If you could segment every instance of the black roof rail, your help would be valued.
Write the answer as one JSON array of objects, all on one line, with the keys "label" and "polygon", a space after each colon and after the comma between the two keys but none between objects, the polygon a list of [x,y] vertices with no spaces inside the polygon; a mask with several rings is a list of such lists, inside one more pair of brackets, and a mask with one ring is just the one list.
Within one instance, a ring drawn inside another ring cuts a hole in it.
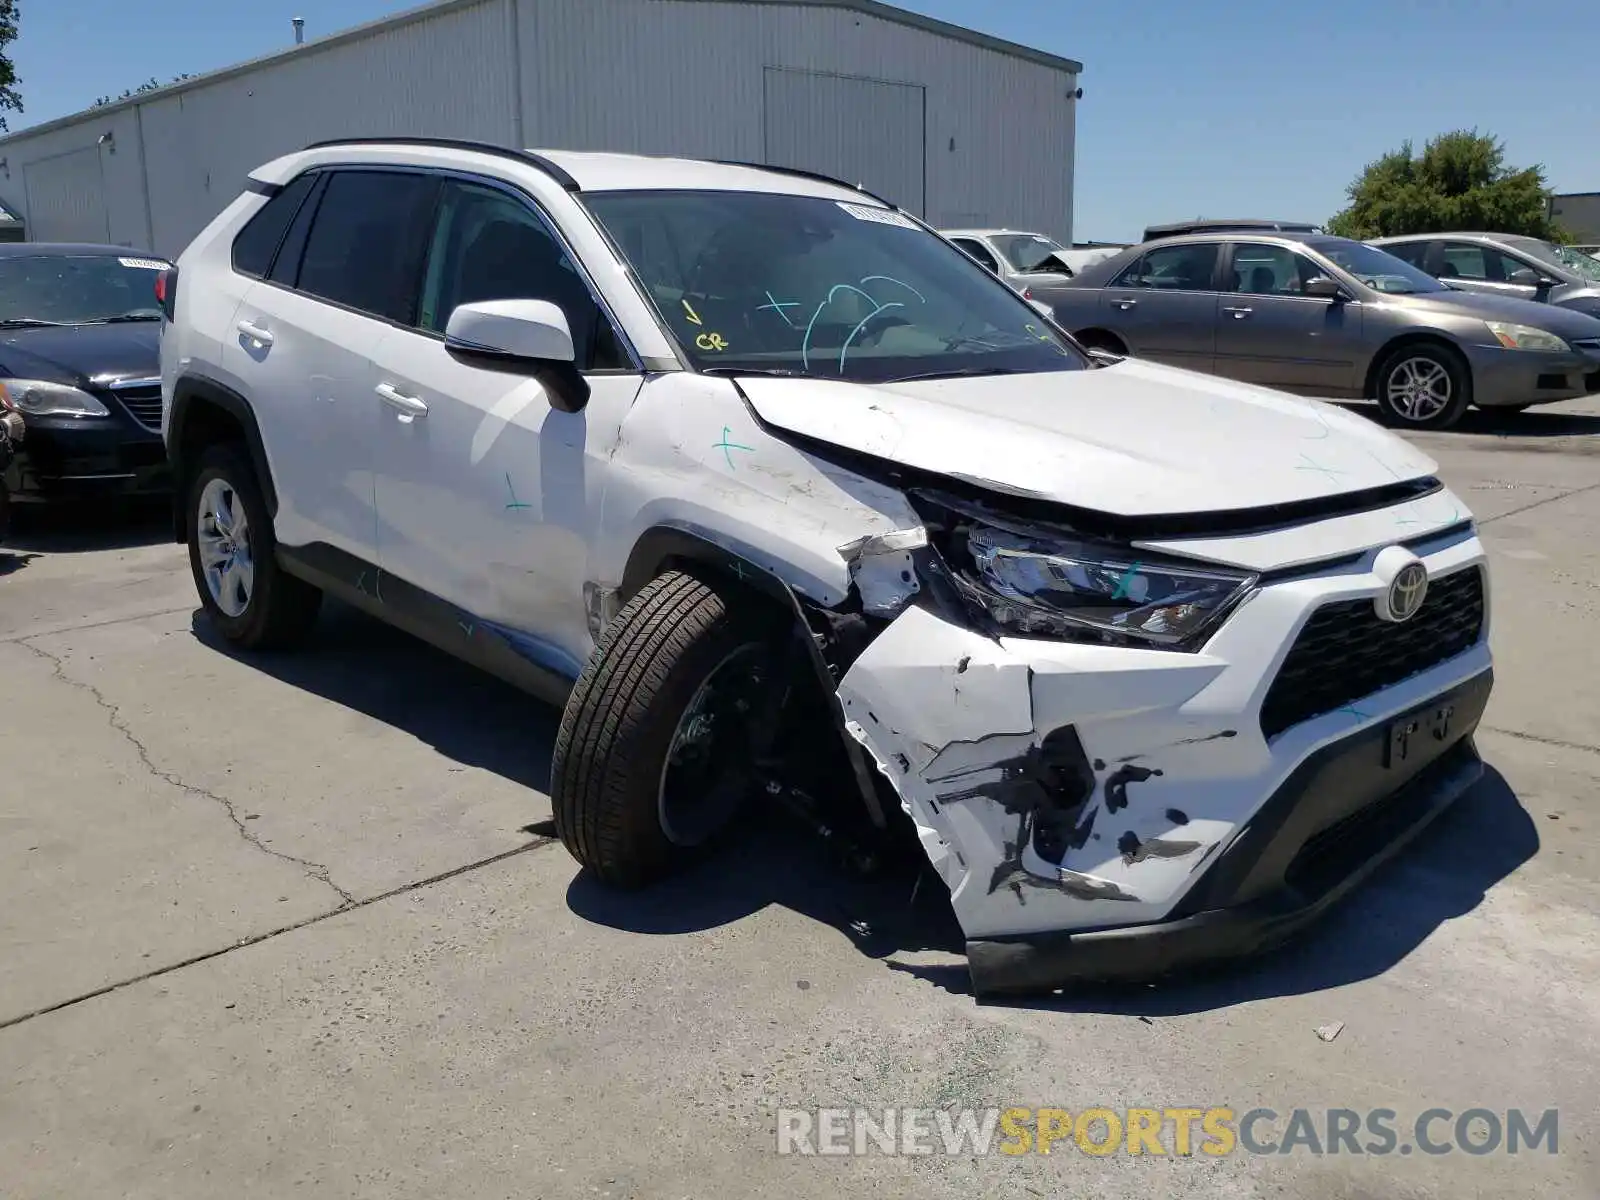
[{"label": "black roof rail", "polygon": [[424,146],[472,151],[509,158],[536,167],[552,178],[567,192],[577,193],[582,190],[578,182],[570,174],[546,157],[524,150],[489,143],[458,139],[408,136],[329,139],[313,143],[304,148],[308,150],[344,146],[381,145]]},{"label": "black roof rail", "polygon": [[804,169],[771,165],[739,160],[711,160],[720,165],[736,166],[791,176],[834,185],[856,192],[896,212],[901,211],[898,206],[868,191],[858,184],[851,184],[832,176]]}]

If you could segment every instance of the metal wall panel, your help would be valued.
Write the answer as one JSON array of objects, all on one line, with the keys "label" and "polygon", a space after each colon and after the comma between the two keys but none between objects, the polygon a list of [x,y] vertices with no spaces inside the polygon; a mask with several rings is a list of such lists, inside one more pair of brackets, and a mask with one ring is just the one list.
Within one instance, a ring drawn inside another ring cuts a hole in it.
[{"label": "metal wall panel", "polygon": [[450,136],[506,143],[514,138],[514,93],[507,4],[502,0],[485,3],[316,52],[298,54],[251,72],[163,99],[147,107],[144,116],[157,248],[175,254],[239,193],[247,173],[261,163],[321,139],[385,135]]},{"label": "metal wall panel", "polygon": [[[28,239],[82,240],[149,249],[137,115],[129,109],[110,114],[90,114],[79,123],[28,138],[19,138],[0,148],[0,205],[24,219]],[[98,205],[89,205],[80,188],[92,180],[97,188]]]},{"label": "metal wall panel", "polygon": [[919,215],[924,211],[926,142],[924,126],[925,90],[921,85],[888,82],[769,66],[764,73],[764,162],[772,165],[818,170],[857,185]]},{"label": "metal wall panel", "polygon": [[[764,103],[766,67],[780,67],[920,85],[926,89],[926,219],[936,224],[993,224],[1040,230],[1071,241],[1076,77],[1068,72],[846,9],[698,0],[519,0],[525,138],[530,145],[761,160],[765,139]],[[896,154],[896,133],[872,111],[860,113],[863,135],[875,135],[882,155]],[[804,164],[826,172],[826,162]]]},{"label": "metal wall panel", "polygon": [[39,214],[29,231],[30,240],[107,242],[110,237],[101,153],[98,147],[87,147],[28,163],[24,170],[28,209]]},{"label": "metal wall panel", "polygon": [[[100,149],[109,240],[174,254],[236,195],[246,173],[263,161],[316,140],[345,136],[444,135],[499,142],[762,161],[769,139],[765,100],[769,67],[896,83],[923,90],[924,216],[936,224],[1006,224],[1070,239],[1076,78],[1068,71],[848,9],[724,0],[455,0],[435,13],[302,48],[140,101],[0,141],[0,203],[29,217],[24,175],[29,164],[112,140]],[[779,132],[780,148],[793,164],[836,173],[842,162],[871,161],[885,169],[910,154],[907,114],[870,104],[851,128],[848,148]],[[63,230],[97,225],[98,217],[64,208],[44,218]]]}]

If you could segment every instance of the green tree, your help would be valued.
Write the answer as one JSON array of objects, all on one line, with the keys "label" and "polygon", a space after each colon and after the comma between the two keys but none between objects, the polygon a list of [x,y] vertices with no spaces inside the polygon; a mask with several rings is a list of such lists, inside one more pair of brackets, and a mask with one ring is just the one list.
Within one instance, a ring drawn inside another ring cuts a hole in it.
[{"label": "green tree", "polygon": [[1348,189],[1349,205],[1328,222],[1330,232],[1356,239],[1454,230],[1483,230],[1561,240],[1565,237],[1549,218],[1549,192],[1541,166],[1518,169],[1505,165],[1503,143],[1474,129],[1445,133],[1430,140],[1418,156],[1410,142],[1368,164]]},{"label": "green tree", "polygon": [[0,133],[9,130],[5,112],[23,112],[23,103],[17,88],[19,81],[8,49],[18,36],[19,11],[18,0],[0,0]]}]

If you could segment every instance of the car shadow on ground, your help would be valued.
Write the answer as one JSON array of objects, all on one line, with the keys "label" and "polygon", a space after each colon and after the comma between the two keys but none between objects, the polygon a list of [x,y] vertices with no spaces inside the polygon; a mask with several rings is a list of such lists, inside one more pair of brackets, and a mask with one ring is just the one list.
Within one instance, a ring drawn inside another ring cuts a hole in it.
[{"label": "car shadow on ground", "polygon": [[102,550],[123,550],[172,542],[172,522],[170,502],[160,497],[102,503],[76,502],[47,505],[14,504],[11,510],[11,524],[4,545],[0,547],[0,575],[6,572],[6,554],[63,554]]},{"label": "car shadow on ground", "polygon": [[[1158,984],[1079,987],[1047,996],[988,1001],[1014,1008],[1152,1017],[1212,1011],[1255,1000],[1327,990],[1380,975],[1403,960],[1445,922],[1473,911],[1491,888],[1538,852],[1539,838],[1533,821],[1500,774],[1491,768],[1482,782],[1395,861],[1294,941],[1274,952]],[[737,841],[695,868],[639,893],[617,893],[580,873],[568,888],[568,907],[578,916],[604,926],[647,935],[682,934],[726,925],[775,904],[838,929],[862,954],[959,996],[972,995],[966,964],[895,962],[894,955],[928,951],[961,952],[962,938],[941,883],[909,864],[895,864],[875,879],[853,878],[831,863],[820,846],[780,818],[751,819]]]},{"label": "car shadow on ground", "polygon": [[[1600,414],[1587,414],[1561,410],[1559,406],[1532,408],[1519,413],[1497,408],[1471,408],[1463,415],[1458,424],[1443,433],[1534,439],[1600,435]],[[1377,419],[1377,405],[1371,402],[1335,401],[1338,405],[1353,413]]]},{"label": "car shadow on ground", "polygon": [[310,644],[297,652],[241,655],[217,637],[202,609],[195,610],[191,624],[195,637],[205,645],[285,683],[371,717],[423,741],[457,764],[483,769],[543,794],[548,791],[550,757],[560,713],[547,705],[401,631],[336,602],[326,602]]},{"label": "car shadow on ground", "polygon": [[34,559],[38,557],[37,553],[18,552],[0,545],[0,578],[24,569]]}]

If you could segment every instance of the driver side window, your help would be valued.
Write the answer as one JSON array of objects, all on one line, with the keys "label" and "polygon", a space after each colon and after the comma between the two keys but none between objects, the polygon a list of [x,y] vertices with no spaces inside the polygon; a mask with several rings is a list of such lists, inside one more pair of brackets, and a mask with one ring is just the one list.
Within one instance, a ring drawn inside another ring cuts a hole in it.
[{"label": "driver side window", "polygon": [[443,334],[452,312],[461,304],[504,299],[546,300],[557,305],[567,318],[580,371],[629,369],[612,325],[569,256],[539,214],[526,203],[495,188],[448,180],[444,186],[424,279],[417,324],[421,330]]}]

